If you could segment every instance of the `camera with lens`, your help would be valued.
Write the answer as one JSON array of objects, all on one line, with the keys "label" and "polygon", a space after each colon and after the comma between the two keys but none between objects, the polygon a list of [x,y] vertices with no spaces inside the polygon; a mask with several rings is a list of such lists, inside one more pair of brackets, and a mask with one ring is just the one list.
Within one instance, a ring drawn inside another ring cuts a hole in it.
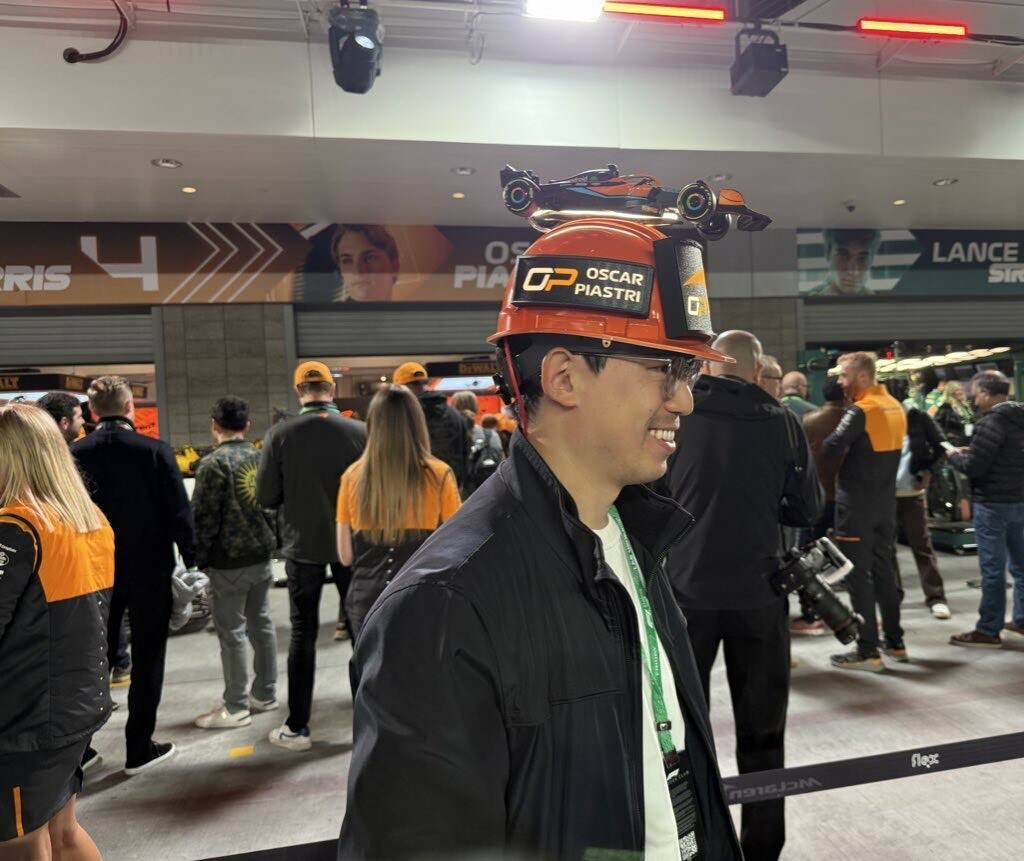
[{"label": "camera with lens", "polygon": [[728,213],[720,211],[718,197],[705,181],[697,181],[682,188],[678,193],[676,205],[678,212],[684,220],[693,224],[704,238],[716,241],[724,237],[729,232],[733,221]]},{"label": "camera with lens", "polygon": [[781,595],[799,592],[816,615],[820,617],[833,632],[836,638],[844,645],[854,641],[864,620],[857,614],[852,612],[834,593],[830,584],[837,582],[852,570],[853,565],[828,538],[820,538],[801,547],[790,550],[782,559],[780,568],[769,578],[770,585]]}]

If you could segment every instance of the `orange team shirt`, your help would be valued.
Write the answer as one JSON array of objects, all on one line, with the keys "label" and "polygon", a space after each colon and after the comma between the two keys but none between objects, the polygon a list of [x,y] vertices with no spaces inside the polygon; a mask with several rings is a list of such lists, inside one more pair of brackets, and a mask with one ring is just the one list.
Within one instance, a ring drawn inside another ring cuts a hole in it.
[{"label": "orange team shirt", "polygon": [[[427,468],[431,474],[431,478],[421,498],[420,511],[414,512],[410,509],[407,513],[403,528],[433,530],[441,523],[446,521],[460,508],[461,500],[454,474],[450,467],[441,460],[432,457],[427,459]],[[359,476],[363,467],[362,461],[357,461],[346,470],[341,479],[337,502],[336,518],[338,522],[350,526],[354,532],[366,528],[368,524],[361,523],[358,518],[359,507],[356,497]]]}]

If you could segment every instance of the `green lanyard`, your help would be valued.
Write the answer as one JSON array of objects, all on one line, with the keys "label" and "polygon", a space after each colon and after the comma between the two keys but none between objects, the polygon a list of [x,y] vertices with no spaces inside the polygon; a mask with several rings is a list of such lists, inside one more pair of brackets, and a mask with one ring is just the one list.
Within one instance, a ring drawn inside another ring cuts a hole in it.
[{"label": "green lanyard", "polygon": [[659,743],[666,764],[677,759],[677,751],[672,739],[671,726],[664,700],[659,644],[645,582],[616,508],[611,506],[608,513],[618,527],[640,607],[645,630],[647,648],[641,650],[648,672],[651,688],[651,697]]},{"label": "green lanyard", "polygon": [[338,414],[340,414],[340,410],[334,405],[318,404],[320,405],[312,405],[304,407],[300,410],[300,415],[304,415],[311,412],[323,411]]}]

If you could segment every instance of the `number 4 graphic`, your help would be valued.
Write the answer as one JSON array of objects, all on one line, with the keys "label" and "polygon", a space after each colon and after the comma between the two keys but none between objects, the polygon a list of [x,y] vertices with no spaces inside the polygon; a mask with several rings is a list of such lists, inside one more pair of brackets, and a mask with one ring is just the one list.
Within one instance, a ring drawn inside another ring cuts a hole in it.
[{"label": "number 4 graphic", "polygon": [[156,236],[140,236],[140,258],[138,263],[125,263],[107,264],[100,261],[98,253],[98,241],[96,236],[80,236],[80,244],[82,252],[113,278],[141,278],[143,292],[159,292],[159,275],[157,253]]}]

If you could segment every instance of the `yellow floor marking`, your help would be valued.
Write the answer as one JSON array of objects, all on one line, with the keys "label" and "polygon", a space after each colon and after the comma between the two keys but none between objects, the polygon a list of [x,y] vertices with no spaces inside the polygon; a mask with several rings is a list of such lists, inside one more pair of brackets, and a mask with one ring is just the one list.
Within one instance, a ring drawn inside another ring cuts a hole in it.
[{"label": "yellow floor marking", "polygon": [[251,746],[243,746],[230,749],[228,754],[230,758],[237,758],[250,756],[254,754],[255,750],[254,746],[250,745]]}]

